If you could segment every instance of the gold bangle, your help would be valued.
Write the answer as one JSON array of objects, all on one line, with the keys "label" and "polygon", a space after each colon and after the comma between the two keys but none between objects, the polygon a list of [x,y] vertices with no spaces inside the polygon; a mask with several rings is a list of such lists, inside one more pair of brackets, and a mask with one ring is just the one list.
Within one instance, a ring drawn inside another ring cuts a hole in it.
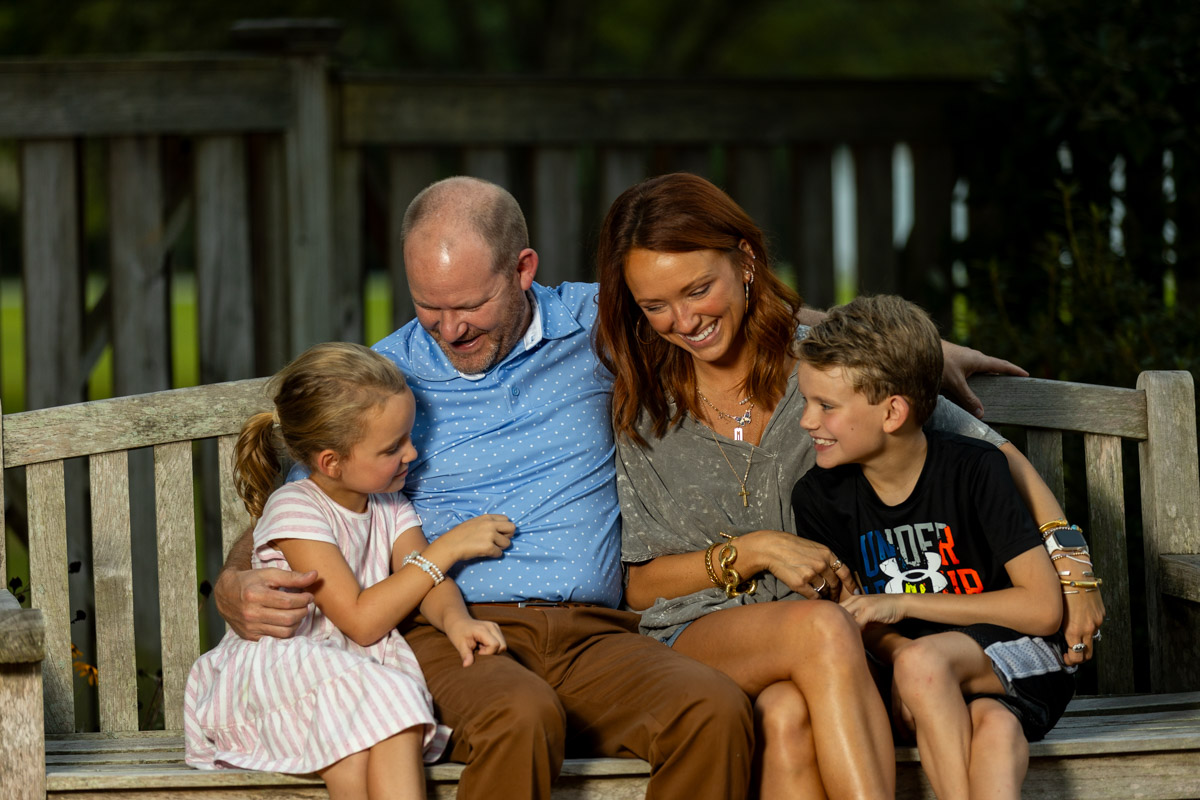
[{"label": "gold bangle", "polygon": [[717,575],[712,565],[712,556],[714,549],[721,544],[720,540],[709,545],[705,552],[705,565],[708,576],[715,587],[722,588],[724,585]]},{"label": "gold bangle", "polygon": [[1098,578],[1094,580],[1076,580],[1060,579],[1060,584],[1065,587],[1092,589],[1096,589],[1102,586],[1103,580]]},{"label": "gold bangle", "polygon": [[1058,527],[1067,527],[1068,523],[1066,519],[1055,519],[1039,525],[1039,532],[1044,534],[1050,529]]},{"label": "gold bangle", "polygon": [[737,548],[731,543],[725,543],[718,554],[718,560],[722,570],[725,591],[728,598],[732,598],[742,594],[753,594],[757,586],[757,581],[753,579],[744,584],[738,571],[732,567],[737,557]]}]

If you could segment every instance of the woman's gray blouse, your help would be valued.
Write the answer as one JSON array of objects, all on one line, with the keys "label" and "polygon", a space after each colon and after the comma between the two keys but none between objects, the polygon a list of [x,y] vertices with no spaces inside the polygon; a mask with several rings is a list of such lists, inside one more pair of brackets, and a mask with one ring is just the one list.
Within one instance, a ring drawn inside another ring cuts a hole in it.
[{"label": "woman's gray blouse", "polygon": [[[618,436],[617,451],[617,484],[622,514],[622,561],[636,565],[664,555],[704,550],[724,532],[734,536],[762,529],[797,533],[790,495],[795,482],[816,463],[810,435],[799,425],[805,402],[798,393],[794,369],[782,398],[777,405],[758,446],[717,435],[725,455],[718,449],[712,430],[688,416],[656,440],[645,417],[639,418],[638,431],[649,445],[644,449]],[[660,598],[640,616],[642,633],[664,641],[682,625],[718,608],[781,599],[803,599],[772,574],[759,574],[756,594],[727,598],[722,588],[712,587],[677,598]],[[982,438],[999,446],[1007,440],[943,397],[926,427]],[[753,454],[745,489],[749,490],[748,506],[743,507],[740,481]]]}]

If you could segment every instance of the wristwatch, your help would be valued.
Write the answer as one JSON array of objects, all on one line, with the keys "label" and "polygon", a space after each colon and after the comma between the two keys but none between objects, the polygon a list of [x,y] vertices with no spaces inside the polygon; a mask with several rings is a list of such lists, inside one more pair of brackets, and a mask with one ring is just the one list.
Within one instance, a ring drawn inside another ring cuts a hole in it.
[{"label": "wristwatch", "polygon": [[1061,527],[1053,528],[1043,534],[1043,543],[1048,552],[1052,554],[1057,551],[1064,551],[1070,553],[1086,555],[1090,554],[1087,542],[1078,526],[1063,526]]}]

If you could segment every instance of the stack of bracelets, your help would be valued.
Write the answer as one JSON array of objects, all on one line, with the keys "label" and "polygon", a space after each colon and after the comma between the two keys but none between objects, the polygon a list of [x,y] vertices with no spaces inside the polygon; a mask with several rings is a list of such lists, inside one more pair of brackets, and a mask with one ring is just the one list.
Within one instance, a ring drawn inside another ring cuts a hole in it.
[{"label": "stack of bracelets", "polygon": [[1064,519],[1054,519],[1039,526],[1043,542],[1058,570],[1060,561],[1066,559],[1084,566],[1081,580],[1070,578],[1074,569],[1059,570],[1058,573],[1064,594],[1078,594],[1081,589],[1085,592],[1097,591],[1104,582],[1095,576],[1088,546],[1078,525],[1071,525]]},{"label": "stack of bracelets", "polygon": [[[737,556],[737,548],[730,542],[723,542],[719,539],[708,546],[705,552],[705,563],[709,579],[717,588],[723,588],[728,598],[732,598],[742,594],[754,594],[757,587],[757,582],[754,578],[744,583],[739,573],[733,566]],[[721,571],[719,576],[714,568],[712,557],[714,551],[719,545],[721,548],[717,555]],[[734,537],[722,531],[719,536],[731,541]]]}]

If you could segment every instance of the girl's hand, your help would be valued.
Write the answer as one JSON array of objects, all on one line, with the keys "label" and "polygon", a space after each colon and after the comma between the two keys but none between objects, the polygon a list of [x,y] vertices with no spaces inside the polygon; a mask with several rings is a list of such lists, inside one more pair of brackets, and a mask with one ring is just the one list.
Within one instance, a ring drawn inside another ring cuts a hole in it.
[{"label": "girl's hand", "polygon": [[506,641],[498,625],[494,623],[475,619],[466,614],[447,624],[445,634],[463,658],[463,667],[470,667],[474,662],[476,653],[483,655],[503,653],[506,649]]},{"label": "girl's hand", "polygon": [[853,595],[843,600],[840,605],[852,615],[861,629],[871,622],[877,622],[887,624],[893,624],[905,618],[904,607],[905,594],[876,594],[874,595]]},{"label": "girl's hand", "polygon": [[515,531],[515,526],[506,515],[496,514],[486,514],[471,519],[456,526],[442,536],[437,541],[453,548],[456,562],[474,558],[499,558],[504,550],[511,546],[511,539]]}]

